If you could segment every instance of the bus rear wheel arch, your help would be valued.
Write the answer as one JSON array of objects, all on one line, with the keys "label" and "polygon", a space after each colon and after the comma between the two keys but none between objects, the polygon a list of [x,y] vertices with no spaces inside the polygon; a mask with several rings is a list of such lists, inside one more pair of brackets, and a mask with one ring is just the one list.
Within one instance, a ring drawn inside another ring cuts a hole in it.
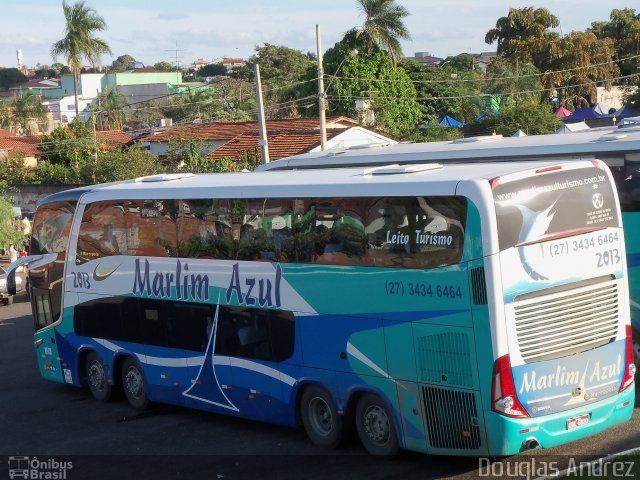
[{"label": "bus rear wheel arch", "polygon": [[95,399],[103,402],[107,402],[111,400],[113,395],[113,387],[109,382],[107,370],[101,357],[97,352],[92,351],[87,354],[85,359],[84,368],[86,383],[92,395]]},{"label": "bus rear wheel arch", "polygon": [[361,395],[357,402],[355,420],[357,432],[362,444],[370,455],[387,458],[392,458],[396,456],[400,450],[400,446],[394,421],[392,414],[383,399],[372,393]]},{"label": "bus rear wheel arch", "polygon": [[137,361],[131,357],[127,357],[122,363],[121,378],[122,389],[130,405],[136,409],[143,410],[147,408],[149,404],[149,399],[147,393],[147,388],[144,379],[142,369]]},{"label": "bus rear wheel arch", "polygon": [[309,385],[303,391],[300,398],[300,414],[303,425],[308,437],[316,445],[325,448],[334,449],[339,447],[343,439],[344,427],[344,420],[342,415],[338,414],[334,400],[330,393],[325,389],[318,385]]}]

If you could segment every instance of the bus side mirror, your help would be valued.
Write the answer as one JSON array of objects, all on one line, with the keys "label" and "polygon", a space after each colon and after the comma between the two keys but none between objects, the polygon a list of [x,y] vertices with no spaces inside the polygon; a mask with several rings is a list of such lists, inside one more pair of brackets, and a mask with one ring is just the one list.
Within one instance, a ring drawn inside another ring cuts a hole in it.
[{"label": "bus side mirror", "polygon": [[16,294],[16,269],[11,269],[7,274],[6,279],[6,283],[7,293],[12,296]]}]

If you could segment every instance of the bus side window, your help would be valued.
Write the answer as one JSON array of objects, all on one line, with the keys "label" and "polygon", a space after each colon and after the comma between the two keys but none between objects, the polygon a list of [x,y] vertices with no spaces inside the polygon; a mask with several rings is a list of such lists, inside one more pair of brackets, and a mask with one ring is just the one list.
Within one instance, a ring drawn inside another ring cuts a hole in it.
[{"label": "bus side window", "polygon": [[294,332],[294,317],[292,312],[220,306],[216,338],[215,353],[221,355],[275,362],[284,361],[293,355],[295,337]]},{"label": "bus side window", "polygon": [[126,247],[126,240],[123,202],[98,202],[87,206],[83,215],[78,240],[76,264],[81,264],[100,257],[123,254]]}]

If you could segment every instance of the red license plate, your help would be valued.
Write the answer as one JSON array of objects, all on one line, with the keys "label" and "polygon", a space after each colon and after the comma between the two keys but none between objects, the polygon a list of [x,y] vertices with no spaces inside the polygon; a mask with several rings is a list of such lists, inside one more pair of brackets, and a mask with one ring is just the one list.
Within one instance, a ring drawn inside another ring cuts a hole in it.
[{"label": "red license plate", "polygon": [[575,417],[567,420],[566,425],[566,429],[569,430],[583,426],[589,424],[590,420],[590,416],[589,414],[585,414],[578,417]]}]

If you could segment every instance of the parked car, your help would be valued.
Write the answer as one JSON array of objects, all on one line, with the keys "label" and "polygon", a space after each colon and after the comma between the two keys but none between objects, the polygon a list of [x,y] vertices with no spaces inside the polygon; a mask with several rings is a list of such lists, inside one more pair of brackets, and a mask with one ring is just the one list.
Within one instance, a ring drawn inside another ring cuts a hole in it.
[{"label": "parked car", "polygon": [[[3,305],[9,305],[13,303],[13,296],[8,294],[7,289],[6,269],[0,266],[0,300]],[[16,271],[16,292],[25,291],[29,291],[28,279],[27,272],[25,267],[19,267]]]}]

